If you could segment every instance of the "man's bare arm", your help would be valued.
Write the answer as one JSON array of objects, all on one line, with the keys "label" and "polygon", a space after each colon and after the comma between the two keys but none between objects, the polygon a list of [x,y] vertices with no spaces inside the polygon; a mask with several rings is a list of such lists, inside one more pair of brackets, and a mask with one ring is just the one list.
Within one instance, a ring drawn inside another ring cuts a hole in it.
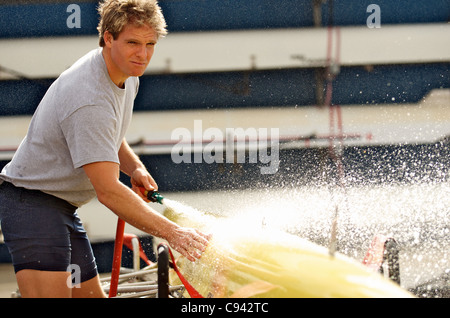
[{"label": "man's bare arm", "polygon": [[143,187],[147,190],[157,190],[158,188],[157,184],[139,158],[134,152],[129,145],[125,139],[123,139],[122,144],[119,150],[120,170],[129,176],[131,181],[133,191],[137,193],[141,198],[148,202],[148,200],[143,196],[139,190],[139,187]]},{"label": "man's bare arm", "polygon": [[119,180],[119,164],[111,162],[97,162],[83,166],[84,170],[92,183],[97,194],[98,200],[116,214],[120,218],[129,224],[149,234],[159,237],[168,241],[173,248],[192,261],[200,257],[201,253],[205,249],[208,242],[207,236],[195,230],[181,227],[161,215],[142,200],[138,195]]}]

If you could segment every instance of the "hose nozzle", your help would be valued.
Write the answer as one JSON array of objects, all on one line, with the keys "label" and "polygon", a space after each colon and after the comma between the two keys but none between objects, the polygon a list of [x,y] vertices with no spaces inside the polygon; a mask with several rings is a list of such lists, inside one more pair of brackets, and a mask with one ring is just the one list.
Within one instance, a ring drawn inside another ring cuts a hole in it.
[{"label": "hose nozzle", "polygon": [[155,190],[151,190],[149,191],[142,187],[140,189],[142,194],[147,197],[148,200],[152,202],[156,202],[162,204],[163,204],[162,202],[164,198],[159,192]]}]

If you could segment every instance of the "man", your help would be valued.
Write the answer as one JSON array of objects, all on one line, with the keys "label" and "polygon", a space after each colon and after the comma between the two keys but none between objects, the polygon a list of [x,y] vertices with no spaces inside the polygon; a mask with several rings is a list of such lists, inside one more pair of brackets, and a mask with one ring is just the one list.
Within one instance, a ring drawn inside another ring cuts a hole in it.
[{"label": "man", "polygon": [[[153,54],[158,39],[166,34],[166,23],[156,0],[106,0],[99,5],[100,21],[99,26],[100,48],[90,52],[79,60],[53,83],[39,105],[33,117],[27,134],[10,163],[6,165],[0,175],[0,220],[5,240],[12,257],[18,284],[22,297],[105,297],[99,282],[95,261],[88,238],[75,210],[96,196],[98,200],[126,222],[150,234],[167,240],[171,246],[192,261],[200,257],[208,242],[208,236],[193,229],[183,228],[168,220],[149,207],[138,188],[143,186],[148,190],[157,189],[157,185],[142,163],[129,146],[124,137],[131,118],[134,99],[138,90],[138,77],[143,74]],[[78,265],[81,272],[81,285],[72,289],[67,283],[70,274],[67,270],[70,264]],[[119,181],[120,170],[131,177],[132,190]]]}]

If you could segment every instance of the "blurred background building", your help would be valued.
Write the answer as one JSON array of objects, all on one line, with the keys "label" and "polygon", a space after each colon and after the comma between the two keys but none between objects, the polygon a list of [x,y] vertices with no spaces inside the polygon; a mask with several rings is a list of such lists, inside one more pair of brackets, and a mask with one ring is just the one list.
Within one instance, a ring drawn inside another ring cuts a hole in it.
[{"label": "blurred background building", "polygon": [[[329,145],[337,141],[346,145],[347,166],[367,166],[364,178],[375,177],[379,170],[370,164],[387,156],[391,161],[399,152],[397,146],[407,147],[440,142],[449,135],[448,102],[450,47],[449,32],[449,4],[446,0],[408,1],[379,0],[374,10],[370,1],[231,0],[161,0],[160,4],[168,23],[169,35],[161,40],[147,72],[141,79],[140,91],[135,104],[136,120],[128,136],[129,142],[140,146],[139,151],[164,190],[192,190],[255,185],[254,178],[262,178],[264,184],[310,181],[318,178],[316,164],[329,159]],[[97,47],[97,1],[32,0],[6,1],[0,7],[0,114],[4,120],[0,142],[1,159],[7,161],[26,131],[27,116],[31,116],[52,81],[82,55]],[[280,130],[281,155],[277,174],[261,176],[258,164],[174,164],[169,155],[175,142],[170,134],[177,126],[192,129],[195,118],[203,121],[203,131],[209,127],[227,128],[236,127],[249,128],[275,127]],[[24,122],[11,123],[19,115]],[[427,106],[418,107],[427,98]],[[395,150],[388,149],[387,145],[395,145]]]}]

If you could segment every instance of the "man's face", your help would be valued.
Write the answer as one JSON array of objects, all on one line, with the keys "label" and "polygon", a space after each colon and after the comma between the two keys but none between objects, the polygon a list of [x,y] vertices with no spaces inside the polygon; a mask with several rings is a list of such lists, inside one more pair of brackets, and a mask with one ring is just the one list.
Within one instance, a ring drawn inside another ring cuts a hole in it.
[{"label": "man's face", "polygon": [[116,40],[114,40],[111,34],[105,34],[105,46],[110,49],[110,53],[112,62],[112,69],[109,69],[111,77],[118,77],[123,80],[131,76],[141,76],[146,69],[154,52],[154,48],[157,42],[157,34],[154,29],[147,25],[139,26],[129,24],[124,27],[122,31],[118,36]]}]

